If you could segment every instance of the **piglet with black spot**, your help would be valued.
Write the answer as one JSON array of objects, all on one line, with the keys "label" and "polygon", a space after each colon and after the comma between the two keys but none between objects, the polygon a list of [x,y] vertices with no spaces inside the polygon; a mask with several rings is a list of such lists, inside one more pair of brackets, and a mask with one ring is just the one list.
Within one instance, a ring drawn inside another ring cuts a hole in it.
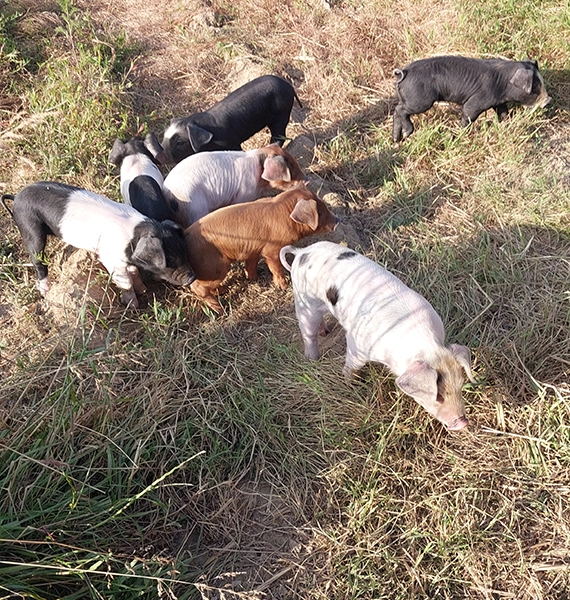
[{"label": "piglet with black spot", "polygon": [[158,221],[172,220],[172,213],[164,197],[162,187],[164,182],[163,175],[157,166],[165,163],[164,152],[155,135],[149,132],[144,140],[138,137],[134,137],[125,142],[117,138],[114,143],[109,156],[109,162],[120,167],[121,185],[120,183],[121,194],[125,203],[133,207],[145,216]]},{"label": "piglet with black spot", "polygon": [[458,56],[441,56],[414,61],[403,69],[394,69],[398,102],[393,118],[393,139],[396,143],[407,137],[415,130],[409,115],[424,113],[437,101],[448,101],[462,106],[462,126],[466,126],[475,121],[481,113],[489,109],[494,109],[500,120],[508,114],[508,103],[513,102],[532,107],[536,106],[545,107],[550,100],[536,62],[531,60],[517,61],[502,59],[480,59]]},{"label": "piglet with black spot", "polygon": [[178,163],[183,159],[197,152],[217,150],[241,150],[241,144],[263,128],[268,127],[271,134],[271,143],[283,144],[286,138],[286,128],[288,124],[294,100],[300,103],[293,86],[281,78],[271,75],[264,75],[245,84],[205,111],[196,113],[188,117],[173,119],[163,135],[162,145],[170,162]]},{"label": "piglet with black spot", "polygon": [[[318,335],[328,332],[322,316],[330,312],[345,330],[347,347],[344,375],[350,377],[368,361],[379,362],[387,366],[397,377],[395,384],[450,430],[458,430],[468,425],[462,394],[465,373],[472,382],[469,348],[456,344],[444,345],[444,329],[441,319],[427,300],[406,286],[394,275],[364,256],[337,244],[322,241],[301,249],[286,245],[280,252],[280,259],[284,267],[291,271],[296,312],[307,358],[319,359]],[[291,266],[287,261],[287,254],[295,255]]]},{"label": "piglet with black spot", "polygon": [[6,194],[2,198],[2,202],[6,207],[6,200],[13,200],[12,212],[38,276],[38,289],[43,296],[49,290],[48,275],[44,252],[48,235],[55,235],[72,246],[97,253],[99,259],[111,276],[112,280],[122,291],[122,302],[133,307],[139,306],[135,292],[145,291],[137,269],[144,269],[155,277],[177,285],[190,285],[195,277],[188,264],[182,228],[170,221],[157,222],[142,215],[132,207],[118,203],[87,190],[56,182],[39,182],[27,186],[14,196]]}]

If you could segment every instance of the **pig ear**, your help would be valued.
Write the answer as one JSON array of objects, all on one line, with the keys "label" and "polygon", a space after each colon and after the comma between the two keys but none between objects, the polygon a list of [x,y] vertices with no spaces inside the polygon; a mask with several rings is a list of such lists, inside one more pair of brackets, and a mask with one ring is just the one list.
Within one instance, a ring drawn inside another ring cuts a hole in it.
[{"label": "pig ear", "polygon": [[161,240],[154,236],[142,236],[139,240],[133,253],[131,258],[136,265],[145,268],[152,272],[166,268],[166,259],[162,245]]},{"label": "pig ear", "polygon": [[144,142],[145,147],[151,154],[159,165],[163,165],[166,164],[166,156],[163,148],[159,142],[155,134],[149,131],[146,136]]},{"label": "pig ear", "polygon": [[465,346],[457,344],[451,344],[449,348],[456,359],[461,366],[465,371],[470,382],[475,383],[472,373],[471,368],[471,352],[469,348]]},{"label": "pig ear", "polygon": [[210,142],[213,137],[213,134],[207,130],[193,123],[187,124],[187,129],[190,142],[194,151],[199,152],[201,148],[209,142]]},{"label": "pig ear", "polygon": [[183,232],[184,228],[179,224],[169,219],[166,219],[168,220],[162,221],[162,225],[171,229],[175,231],[179,231]]},{"label": "pig ear", "polygon": [[422,361],[414,361],[405,372],[396,379],[396,383],[401,390],[412,397],[423,406],[432,404],[437,401],[438,393],[437,381],[438,375],[437,371]]},{"label": "pig ear", "polygon": [[109,162],[116,165],[120,164],[124,158],[126,145],[118,137],[114,143],[108,158]]},{"label": "pig ear", "polygon": [[280,181],[291,182],[291,175],[286,162],[283,156],[278,155],[276,156],[270,156],[266,158],[263,164],[263,171],[261,177],[267,181]]},{"label": "pig ear", "polygon": [[529,69],[519,68],[514,74],[510,81],[510,83],[522,90],[529,95],[532,91],[533,71]]},{"label": "pig ear", "polygon": [[313,231],[317,229],[318,225],[318,217],[317,204],[315,200],[302,198],[298,200],[290,216],[292,220],[298,223],[308,225]]}]

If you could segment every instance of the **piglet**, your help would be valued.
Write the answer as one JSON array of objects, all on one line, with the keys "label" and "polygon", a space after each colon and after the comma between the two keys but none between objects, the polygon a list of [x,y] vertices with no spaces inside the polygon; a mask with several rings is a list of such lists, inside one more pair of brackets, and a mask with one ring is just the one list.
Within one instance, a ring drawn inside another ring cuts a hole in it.
[{"label": "piglet", "polygon": [[248,139],[265,127],[269,127],[271,134],[271,143],[283,144],[286,138],[286,128],[289,121],[294,99],[301,105],[293,87],[287,81],[272,75],[265,75],[252,80],[234,91],[204,112],[196,113],[188,117],[173,119],[164,133],[162,143],[169,161],[177,163],[196,152],[218,150],[241,150],[241,143]]},{"label": "piglet", "polygon": [[550,100],[536,62],[531,60],[519,61],[500,59],[480,59],[458,56],[441,56],[414,61],[403,69],[394,69],[398,102],[393,118],[393,140],[397,143],[415,131],[409,115],[426,112],[436,101],[446,101],[456,103],[462,106],[462,126],[466,126],[475,121],[482,112],[493,107],[500,121],[508,112],[507,102],[515,102],[531,107],[537,106],[544,107]]},{"label": "piglet", "polygon": [[189,285],[195,278],[188,264],[182,229],[172,221],[158,222],[143,216],[132,207],[118,203],[87,190],[56,182],[38,182],[27,186],[14,196],[8,194],[2,195],[2,202],[6,207],[6,200],[13,200],[12,213],[37,273],[39,292],[44,296],[49,288],[47,267],[45,263],[44,251],[48,235],[55,235],[74,247],[96,252],[100,261],[111,275],[112,280],[122,291],[122,302],[135,308],[139,306],[135,292],[145,291],[137,269],[144,269],[156,277],[177,285]]},{"label": "piglet", "polygon": [[231,264],[240,260],[244,260],[247,277],[250,281],[257,279],[257,266],[260,256],[264,257],[273,277],[274,284],[281,288],[287,287],[279,257],[279,252],[282,246],[293,243],[309,235],[327,232],[334,229],[338,221],[321,199],[301,184],[274,197],[260,199],[254,202],[221,208],[205,216],[186,229],[185,234],[189,260],[197,278],[191,286],[192,291],[201,298],[215,311],[221,311],[221,306],[213,294],[225,277]]},{"label": "piglet", "polygon": [[[405,285],[395,276],[374,262],[352,250],[337,244],[321,241],[302,249],[291,246],[282,247],[279,260],[291,272],[296,312],[304,344],[306,358],[319,359],[318,334],[327,331],[322,315],[332,313],[346,332],[347,348],[344,376],[350,377],[368,361],[381,362],[397,377],[395,384],[450,430],[458,430],[468,425],[461,393],[465,372],[471,382],[470,349],[457,344],[444,345],[444,330],[442,321],[428,301]],[[294,254],[291,266],[287,261],[287,254]]]},{"label": "piglet", "polygon": [[154,134],[148,133],[144,140],[135,136],[126,142],[117,138],[114,143],[109,155],[109,161],[120,168],[121,186],[120,184],[121,194],[125,203],[132,206],[142,214],[152,219],[159,221],[172,220],[172,215],[162,191],[164,180],[158,166],[165,163],[164,152]]},{"label": "piglet", "polygon": [[185,159],[171,170],[164,181],[164,194],[177,222],[186,228],[201,217],[223,206],[248,202],[267,195],[271,189],[286,190],[305,180],[305,176],[294,157],[277,145],[273,144],[266,147],[245,152],[239,151],[221,151],[196,154]]}]

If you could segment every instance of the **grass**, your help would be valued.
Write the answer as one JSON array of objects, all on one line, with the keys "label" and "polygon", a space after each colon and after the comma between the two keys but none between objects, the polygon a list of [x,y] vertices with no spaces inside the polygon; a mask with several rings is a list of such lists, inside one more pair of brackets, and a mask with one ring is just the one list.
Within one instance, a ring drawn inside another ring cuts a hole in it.
[{"label": "grass", "polygon": [[[449,340],[472,347],[477,384],[464,386],[470,431],[449,435],[412,400],[398,392],[392,376],[379,366],[366,366],[353,383],[343,381],[344,336],[337,327],[322,341],[323,359],[313,363],[304,359],[290,292],[272,289],[264,266],[259,283],[245,284],[240,268],[230,272],[225,315],[212,316],[189,292],[149,282],[141,311],[123,312],[104,274],[83,255],[68,257],[62,243],[49,244],[50,275],[61,287],[46,301],[38,299],[28,258],[9,218],[0,218],[0,554],[0,598],[192,598],[417,599],[564,599],[569,594],[569,350],[570,228],[568,65],[570,24],[565,3],[443,2],[435,16],[432,3],[357,2],[211,3],[205,26],[181,18],[204,10],[197,1],[162,6],[149,38],[137,39],[120,2],[115,2],[115,21],[83,3],[17,1],[0,9],[0,147],[0,191],[13,193],[33,180],[58,179],[118,198],[118,176],[106,161],[114,138],[134,134],[141,126],[158,131],[170,116],[205,107],[224,96],[239,64],[253,65],[292,77],[305,108],[287,134],[313,136],[317,147],[306,172],[334,204],[353,245],[390,269],[429,300],[443,318]],[[441,105],[414,119],[416,132],[398,148],[391,143],[392,69],[420,57],[445,52],[537,58],[554,102],[544,110],[514,109],[500,125],[491,111],[463,131],[455,108]],[[154,42],[157,36],[170,44],[164,56]]]}]

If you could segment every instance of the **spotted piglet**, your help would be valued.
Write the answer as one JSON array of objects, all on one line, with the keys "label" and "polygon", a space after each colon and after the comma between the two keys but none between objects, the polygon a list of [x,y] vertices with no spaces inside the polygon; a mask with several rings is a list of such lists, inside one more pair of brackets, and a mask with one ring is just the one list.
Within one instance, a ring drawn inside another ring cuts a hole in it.
[{"label": "spotted piglet", "polygon": [[[318,334],[327,330],[322,317],[331,312],[346,332],[347,349],[344,373],[349,378],[368,361],[379,362],[387,366],[396,377],[396,383],[401,390],[412,397],[426,410],[450,430],[458,430],[468,425],[461,393],[465,373],[472,382],[469,348],[456,344],[444,345],[444,330],[442,321],[428,301],[402,283],[397,277],[366,257],[338,244],[322,241],[301,249],[289,245],[280,250],[280,259],[284,267],[290,270],[294,293],[296,313],[304,343],[306,358],[319,359]],[[287,254],[294,255],[292,265],[287,262]]]}]

